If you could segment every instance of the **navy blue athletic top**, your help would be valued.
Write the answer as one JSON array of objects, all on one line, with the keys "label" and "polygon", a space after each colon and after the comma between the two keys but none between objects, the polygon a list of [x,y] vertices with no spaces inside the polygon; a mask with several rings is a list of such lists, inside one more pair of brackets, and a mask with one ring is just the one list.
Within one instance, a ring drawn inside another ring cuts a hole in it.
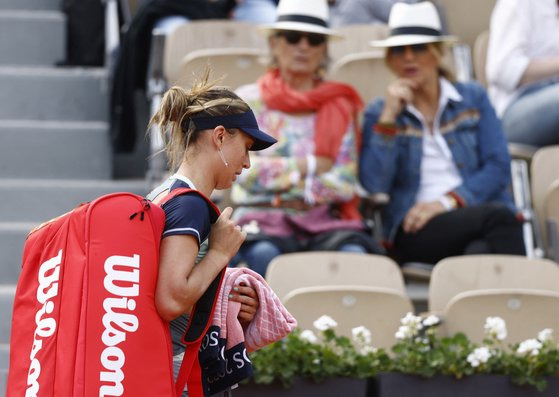
[{"label": "navy blue athletic top", "polygon": [[[199,248],[207,238],[210,232],[211,226],[217,220],[218,216],[214,210],[204,198],[195,193],[176,196],[162,206],[165,213],[166,219],[163,234],[163,238],[174,235],[192,235],[197,239]],[[170,329],[173,347],[173,355],[177,355],[185,351],[185,346],[182,339],[188,323],[188,315],[184,314],[170,322]],[[159,192],[168,188],[170,191],[182,187],[195,189],[193,183],[183,176],[175,174],[148,195],[150,199],[157,196]],[[178,371],[178,367],[174,370]]]}]

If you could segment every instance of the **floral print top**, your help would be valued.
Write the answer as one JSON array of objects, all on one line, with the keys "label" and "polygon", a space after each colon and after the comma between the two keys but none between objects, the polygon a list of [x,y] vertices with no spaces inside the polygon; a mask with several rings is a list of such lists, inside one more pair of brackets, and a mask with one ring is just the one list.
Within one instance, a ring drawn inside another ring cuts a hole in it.
[{"label": "floral print top", "polygon": [[[267,108],[263,102],[257,84],[241,86],[236,93],[247,102],[255,114],[260,128],[278,140],[276,144],[262,151],[251,152],[251,167],[243,172],[238,179],[238,183],[234,184],[231,193],[233,204],[247,206],[258,203],[270,203],[279,195],[282,201],[304,198],[304,181],[297,177],[297,166],[296,159],[312,155],[315,149],[314,139],[315,113],[304,113],[290,114]],[[355,144],[355,125],[350,123],[344,137],[335,162],[330,170],[313,178],[310,190],[317,204],[325,204],[345,202],[353,198],[356,191],[357,154]]]}]

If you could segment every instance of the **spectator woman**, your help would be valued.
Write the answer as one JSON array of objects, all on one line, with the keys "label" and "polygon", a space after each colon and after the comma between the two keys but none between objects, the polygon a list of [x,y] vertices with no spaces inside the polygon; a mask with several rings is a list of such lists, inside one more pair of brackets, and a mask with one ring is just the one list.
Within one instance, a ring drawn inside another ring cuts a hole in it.
[{"label": "spectator woman", "polygon": [[428,1],[415,4],[396,3],[392,9],[389,20],[390,36],[385,40],[372,42],[373,45],[386,48],[385,62],[397,78],[387,86],[386,97],[374,100],[366,110],[363,126],[363,143],[359,169],[361,182],[369,192],[389,194],[390,200],[383,212],[384,235],[395,256],[401,263],[413,261],[433,264],[445,257],[470,253],[495,253],[524,255],[524,250],[521,223],[517,220],[508,188],[510,183],[510,160],[503,131],[485,92],[477,83],[456,83],[441,62],[445,42],[453,41],[453,37],[442,35],[440,22],[435,6]]},{"label": "spectator woman", "polygon": [[502,121],[504,129],[509,141],[541,147],[546,145],[559,144],[559,70],[559,2],[555,0],[541,0],[533,2],[518,0],[498,0],[492,13],[486,66],[490,97]]},{"label": "spectator woman", "polygon": [[232,190],[232,200],[237,206],[235,217],[248,233],[247,240],[242,246],[236,262],[242,261],[261,275],[265,275],[268,264],[276,256],[283,253],[310,250],[332,250],[372,252],[377,248],[365,232],[355,204],[357,164],[357,142],[356,117],[363,104],[353,87],[340,83],[325,81],[323,75],[327,59],[327,41],[336,34],[328,26],[328,6],[326,0],[280,0],[277,11],[277,22],[268,26],[270,50],[274,63],[272,68],[254,84],[241,87],[236,91],[254,110],[259,124],[278,140],[278,144],[253,156],[251,169],[243,173]]}]

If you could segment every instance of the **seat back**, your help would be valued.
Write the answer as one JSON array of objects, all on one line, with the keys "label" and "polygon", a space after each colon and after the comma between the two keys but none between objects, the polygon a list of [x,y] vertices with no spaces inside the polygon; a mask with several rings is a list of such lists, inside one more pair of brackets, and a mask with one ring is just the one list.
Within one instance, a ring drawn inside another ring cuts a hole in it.
[{"label": "seat back", "polygon": [[184,57],[192,51],[213,48],[230,48],[230,47],[259,49],[262,51],[267,51],[266,37],[258,31],[258,27],[255,23],[231,20],[195,20],[184,24],[173,30],[171,34],[166,38],[163,53],[163,74],[167,81],[173,81],[173,78],[178,75],[178,71],[181,67],[181,63]]},{"label": "seat back", "polygon": [[391,81],[395,79],[394,75],[390,70],[385,63],[383,50],[374,50],[372,51],[355,53],[346,55],[341,58],[332,65],[329,75],[330,79],[346,83],[354,87],[359,93],[364,101],[368,102],[374,98],[385,95],[386,88]]},{"label": "seat back", "polygon": [[403,293],[391,289],[376,287],[352,286],[323,286],[302,288],[291,291],[285,298],[285,307],[298,320],[298,326],[302,329],[313,329],[313,322],[323,315],[330,315],[338,324],[335,329],[337,334],[352,338],[352,329],[359,326],[364,326],[372,332],[372,344],[376,347],[381,347],[388,349],[396,343],[395,334],[400,324],[400,319],[413,310],[411,302]]},{"label": "seat back", "polygon": [[539,331],[546,328],[559,329],[559,292],[523,289],[482,290],[462,292],[451,299],[445,311],[442,331],[448,335],[452,335],[458,332],[463,332],[474,342],[480,343],[484,338],[484,325],[487,317],[501,317],[506,322],[507,334],[504,344],[517,343],[530,338],[536,338]]},{"label": "seat back", "polygon": [[460,41],[467,44],[470,48],[474,48],[475,41],[478,35],[485,30],[489,30],[491,14],[497,0],[471,0],[467,1],[447,0],[434,0],[442,7],[446,22],[449,34],[457,36]]},{"label": "seat back", "polygon": [[553,145],[540,148],[534,154],[531,164],[531,184],[533,204],[538,222],[539,227],[544,241],[544,247],[548,247],[548,242],[545,227],[544,201],[545,195],[552,182],[559,178],[559,145]]},{"label": "seat back", "polygon": [[478,35],[475,40],[473,49],[473,53],[474,75],[476,80],[485,87],[487,87],[486,71],[485,70],[487,58],[487,53],[489,38],[489,30],[485,30]]},{"label": "seat back", "polygon": [[432,272],[429,290],[429,310],[435,312],[443,312],[449,301],[455,296],[462,292],[485,289],[525,288],[559,292],[559,266],[554,262],[547,259],[528,258],[522,256],[488,254],[484,255],[471,255],[445,258],[436,264]]},{"label": "seat back", "polygon": [[546,226],[546,232],[548,241],[549,257],[555,261],[559,261],[559,179],[556,179],[548,188],[544,201],[544,215]]},{"label": "seat back", "polygon": [[344,38],[330,40],[328,46],[328,50],[331,61],[335,63],[346,55],[370,51],[374,48],[370,46],[369,42],[373,40],[380,40],[386,38],[389,32],[389,27],[385,24],[352,24],[338,27],[335,30]]},{"label": "seat back", "polygon": [[351,285],[358,286],[371,286],[388,288],[401,293],[405,293],[404,281],[399,267],[392,259],[380,255],[359,253],[314,251],[315,252],[303,252],[284,254],[273,259],[267,268],[266,279],[268,283],[282,301],[289,292],[302,287]]},{"label": "seat back", "polygon": [[235,89],[241,85],[246,84],[253,83],[266,72],[267,64],[266,53],[259,49],[255,48],[214,48],[194,50],[185,55],[181,61],[179,66],[176,70],[177,76],[169,75],[169,83],[172,85],[178,85],[186,87],[190,87],[209,65],[210,66],[213,78],[220,79],[219,84]]}]

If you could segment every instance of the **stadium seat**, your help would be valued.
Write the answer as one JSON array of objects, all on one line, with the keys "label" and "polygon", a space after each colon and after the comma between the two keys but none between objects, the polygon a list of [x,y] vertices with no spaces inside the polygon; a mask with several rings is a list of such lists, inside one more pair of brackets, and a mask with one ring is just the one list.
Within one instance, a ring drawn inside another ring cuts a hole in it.
[{"label": "stadium seat", "polygon": [[359,93],[364,101],[368,102],[377,97],[384,96],[387,86],[395,77],[386,65],[384,59],[384,52],[381,50],[372,50],[367,52],[362,52],[346,55],[337,60],[332,66],[329,74],[329,78],[336,81],[344,82],[353,86]]},{"label": "stadium seat", "polygon": [[220,79],[219,84],[235,89],[244,84],[254,83],[258,78],[266,72],[267,64],[266,53],[259,49],[253,48],[213,48],[190,51],[181,61],[179,66],[176,70],[177,74],[168,76],[171,84],[189,87],[198,76],[200,76],[207,67],[211,67],[212,74],[213,78]]},{"label": "stadium seat", "polygon": [[267,52],[267,47],[265,35],[258,31],[258,26],[252,23],[230,20],[198,20],[188,22],[174,29],[165,41],[163,53],[163,73],[168,82],[172,81],[173,76],[177,76],[183,60],[190,52],[197,50],[202,50],[214,48],[247,48],[258,49],[264,52]]},{"label": "stadium seat", "polygon": [[473,53],[474,75],[476,80],[485,87],[487,88],[486,70],[487,50],[488,46],[489,34],[489,30],[485,30],[478,35],[475,40],[473,49]]},{"label": "stadium seat", "polygon": [[334,328],[337,334],[352,337],[352,327],[365,326],[372,334],[372,346],[388,349],[396,342],[395,334],[400,324],[400,319],[413,310],[411,300],[401,292],[388,288],[360,286],[317,286],[296,289],[287,294],[285,298],[285,305],[287,309],[298,321],[298,325],[302,330],[313,329],[313,322],[324,314],[333,318],[339,324]]},{"label": "stadium seat", "polygon": [[388,26],[384,24],[351,24],[336,28],[336,31],[343,39],[330,39],[328,47],[329,55],[333,64],[342,58],[347,55],[363,52],[368,52],[374,49],[369,44],[370,41],[383,39],[387,37],[389,32]]},{"label": "stadium seat", "polygon": [[543,237],[544,246],[546,249],[546,256],[549,256],[548,248],[549,244],[546,231],[545,223],[544,204],[545,196],[551,184],[557,179],[559,179],[559,145],[553,145],[540,148],[534,154],[531,164],[531,170],[530,174],[531,178],[532,199],[538,225]]},{"label": "stadium seat", "polygon": [[548,257],[559,263],[559,179],[556,179],[549,187],[544,198],[544,219],[546,227],[546,232],[548,244]]},{"label": "stadium seat", "polygon": [[559,293],[559,265],[551,260],[545,259],[529,258],[521,256],[507,255],[488,254],[484,255],[471,255],[445,258],[436,264],[433,270],[429,287],[429,312],[442,313],[452,298],[463,292],[487,289],[509,289],[513,288],[532,289],[555,292]]},{"label": "stadium seat", "polygon": [[267,269],[266,278],[268,283],[282,301],[290,291],[305,287],[330,286],[372,286],[390,289],[398,293],[405,294],[405,287],[401,272],[397,264],[390,258],[381,255],[357,253],[322,251],[283,254],[273,259]]},{"label": "stadium seat", "polygon": [[548,328],[559,330],[559,292],[519,288],[510,289],[488,289],[462,292],[452,298],[446,307],[443,317],[443,328],[447,335],[453,335],[458,332],[462,332],[474,342],[481,343],[485,336],[484,325],[487,317],[500,317],[506,322],[507,336],[504,340],[504,344],[517,343],[530,338],[536,338],[539,331]]},{"label": "stadium seat", "polygon": [[446,0],[435,0],[434,2],[441,7],[444,14],[449,34],[457,36],[461,42],[467,44],[470,48],[474,48],[475,41],[478,35],[485,30],[489,29],[491,13],[497,0],[472,0],[468,1]]}]

